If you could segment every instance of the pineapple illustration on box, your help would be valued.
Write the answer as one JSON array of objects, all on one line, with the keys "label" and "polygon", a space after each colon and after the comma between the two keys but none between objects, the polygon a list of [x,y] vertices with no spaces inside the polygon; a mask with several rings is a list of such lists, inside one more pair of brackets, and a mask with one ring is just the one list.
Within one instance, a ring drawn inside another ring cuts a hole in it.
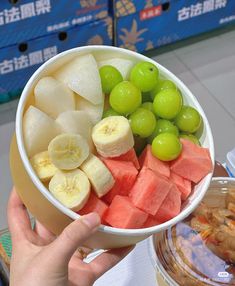
[{"label": "pineapple illustration on box", "polygon": [[122,43],[120,46],[120,47],[135,51],[137,51],[136,44],[144,40],[144,38],[139,37],[149,29],[145,28],[138,31],[137,21],[134,19],[132,23],[131,29],[129,31],[125,28],[122,28],[121,31],[123,34],[124,35],[119,35],[120,40],[121,38]]},{"label": "pineapple illustration on box", "polygon": [[146,50],[145,48],[146,52],[148,50],[150,50],[154,48],[154,44],[153,41],[149,40],[146,45]]},{"label": "pineapple illustration on box", "polygon": [[102,37],[97,34],[98,35],[96,35],[92,37],[87,41],[87,45],[103,45],[103,41]]},{"label": "pineapple illustration on box", "polygon": [[134,1],[126,0],[118,0],[116,3],[116,8],[115,6],[116,11],[116,13],[115,11],[117,17],[125,16],[136,12],[136,8],[134,3],[132,2]]},{"label": "pineapple illustration on box", "polygon": [[113,40],[113,21],[111,17],[106,17],[108,18],[104,19],[104,21],[107,27],[107,33],[110,40]]},{"label": "pineapple illustration on box", "polygon": [[97,4],[97,0],[80,0],[80,3],[83,8],[89,8],[96,5]]},{"label": "pineapple illustration on box", "polygon": [[144,9],[150,8],[154,6],[153,1],[151,0],[146,0],[146,3]]},{"label": "pineapple illustration on box", "polygon": [[[99,0],[80,0],[80,5],[84,8],[91,9],[95,7],[95,6],[99,4],[99,3],[96,2]],[[100,12],[95,15],[96,20],[97,19],[101,19],[107,17],[108,13],[108,11],[106,10],[104,10]]]},{"label": "pineapple illustration on box", "polygon": [[[113,21],[111,17],[106,17],[108,18],[103,19],[104,27],[106,27],[107,31],[107,35],[106,38],[108,35],[109,40],[113,41]],[[102,42],[104,42],[102,37],[99,35],[97,34],[88,39],[87,44],[88,45],[100,45],[105,44]]]}]

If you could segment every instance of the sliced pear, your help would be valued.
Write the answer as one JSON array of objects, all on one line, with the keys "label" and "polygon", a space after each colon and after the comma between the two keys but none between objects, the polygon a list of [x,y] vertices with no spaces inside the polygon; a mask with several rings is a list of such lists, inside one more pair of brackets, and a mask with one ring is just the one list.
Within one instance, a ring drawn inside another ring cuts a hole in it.
[{"label": "sliced pear", "polygon": [[135,63],[132,61],[126,59],[120,58],[110,58],[112,59],[108,59],[100,61],[98,63],[99,68],[105,65],[109,65],[113,66],[119,70],[119,71],[122,75],[124,80],[128,80],[129,78],[129,74],[131,69],[134,65]]},{"label": "sliced pear", "polygon": [[79,56],[75,58],[66,65],[60,68],[54,75],[55,78],[61,81],[66,84],[69,88],[82,97],[94,104],[100,104],[103,102],[102,93],[101,81],[98,68],[97,63],[95,59],[92,54],[86,54],[88,55]]},{"label": "sliced pear", "polygon": [[25,145],[29,158],[36,154],[41,152],[47,150],[49,142],[60,133],[57,125],[55,121],[46,114],[33,106],[30,106],[24,115],[23,120],[23,132]]},{"label": "sliced pear", "polygon": [[90,118],[93,124],[93,125],[100,121],[102,117],[104,108],[104,96],[102,93],[102,103],[100,104],[95,105],[81,97],[77,95],[76,98],[76,109],[80,111],[84,111]]},{"label": "sliced pear", "polygon": [[75,110],[75,103],[74,94],[71,89],[70,89],[65,85],[61,82],[57,80],[52,77],[45,77],[40,79],[36,86],[34,90],[35,98],[35,104],[37,108],[46,113],[53,118],[55,118],[62,112],[69,110]]},{"label": "sliced pear", "polygon": [[61,113],[56,120],[57,124],[60,126],[61,132],[62,133],[70,133],[79,134],[86,139],[89,146],[91,153],[94,149],[94,145],[91,136],[92,129],[93,125],[89,116],[85,111],[67,111],[62,113]]}]

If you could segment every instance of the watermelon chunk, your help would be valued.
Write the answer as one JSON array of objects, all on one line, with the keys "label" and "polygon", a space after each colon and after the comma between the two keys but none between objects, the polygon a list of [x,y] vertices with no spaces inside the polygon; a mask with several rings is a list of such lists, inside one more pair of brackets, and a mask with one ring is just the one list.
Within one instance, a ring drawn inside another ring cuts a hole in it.
[{"label": "watermelon chunk", "polygon": [[182,151],[179,157],[171,163],[171,170],[178,175],[195,183],[197,183],[209,173],[213,171],[213,166],[208,149],[199,146],[186,139],[181,139],[182,147]]},{"label": "watermelon chunk", "polygon": [[133,204],[137,207],[149,214],[154,215],[156,214],[161,205],[168,193],[172,185],[165,177],[158,175],[149,169],[144,167],[141,170],[134,185],[129,194],[129,196]]},{"label": "watermelon chunk", "polygon": [[156,220],[153,216],[148,216],[148,219],[147,219],[142,227],[145,228],[151,227],[157,225],[161,224],[160,223],[160,222]]},{"label": "watermelon chunk", "polygon": [[91,212],[95,212],[100,216],[102,224],[103,222],[104,224],[103,217],[105,213],[108,208],[109,207],[92,192],[91,193],[87,202],[84,207],[80,210],[79,210],[78,214],[83,215],[87,214]]},{"label": "watermelon chunk", "polygon": [[151,145],[148,144],[145,148],[141,154],[139,158],[139,162],[141,167],[146,167],[150,169],[158,174],[168,177],[170,176],[170,168],[168,163],[160,160],[153,155],[151,149]]},{"label": "watermelon chunk", "polygon": [[178,188],[178,189],[181,193],[181,196],[182,200],[186,200],[190,194],[192,189],[191,183],[192,182],[178,175],[173,172],[171,172],[170,175],[170,180],[174,183],[175,183]]},{"label": "watermelon chunk", "polygon": [[104,220],[109,224],[114,227],[121,228],[141,228],[147,219],[148,215],[144,212],[140,210],[133,205],[128,197],[121,196],[117,195],[113,200],[106,213],[105,214]]},{"label": "watermelon chunk", "polygon": [[181,209],[181,194],[180,192],[175,185],[172,185],[172,186],[167,196],[163,202],[161,206],[158,211],[154,217],[156,220],[162,223],[167,221],[173,218],[179,214]]},{"label": "watermelon chunk", "polygon": [[128,152],[117,157],[116,157],[111,158],[114,160],[123,161],[128,161],[133,163],[136,168],[136,169],[140,169],[140,167],[138,159],[135,151],[134,148],[133,148],[128,151]]},{"label": "watermelon chunk", "polygon": [[102,158],[104,163],[111,172],[115,180],[115,183],[112,189],[104,196],[102,198],[104,201],[110,204],[115,196],[118,195],[128,196],[130,190],[134,184],[135,183],[138,172],[133,163],[132,162],[122,161],[118,161],[110,159],[106,159]]}]

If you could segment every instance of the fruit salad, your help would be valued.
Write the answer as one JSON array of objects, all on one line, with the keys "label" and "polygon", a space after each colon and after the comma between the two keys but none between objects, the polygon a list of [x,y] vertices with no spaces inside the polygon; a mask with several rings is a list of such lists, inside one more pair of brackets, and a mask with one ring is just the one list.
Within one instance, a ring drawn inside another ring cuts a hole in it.
[{"label": "fruit salad", "polygon": [[199,112],[192,106],[186,104],[179,88],[171,80],[162,77],[156,65],[147,61],[134,62],[127,59],[115,57],[99,61],[92,53],[78,56],[66,63],[54,72],[40,79],[34,89],[34,105],[30,105],[24,114],[23,123],[24,142],[28,156],[35,173],[51,194],[63,205],[81,215],[94,211],[100,215],[103,224],[119,228],[146,228],[166,222],[180,213],[183,202],[187,200],[196,184],[212,171],[213,166],[208,149],[201,147],[199,134],[203,127],[203,121]]}]

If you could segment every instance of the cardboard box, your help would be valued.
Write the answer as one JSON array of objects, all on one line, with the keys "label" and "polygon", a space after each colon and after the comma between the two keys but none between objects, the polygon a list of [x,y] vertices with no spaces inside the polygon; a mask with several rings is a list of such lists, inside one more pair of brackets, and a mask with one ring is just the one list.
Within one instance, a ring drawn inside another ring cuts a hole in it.
[{"label": "cardboard box", "polygon": [[138,0],[113,0],[113,15],[118,18],[121,17],[136,13],[137,12],[141,10],[142,10],[154,7],[164,3],[168,1],[169,0],[144,0],[142,1]]},{"label": "cardboard box", "polygon": [[76,47],[86,45],[112,45],[112,19],[108,16],[107,18],[70,29],[62,33],[56,33],[51,35],[28,41],[28,42],[22,45],[15,45],[0,49],[0,103],[8,101],[20,95],[20,93],[28,80],[35,70],[44,62],[58,53]]},{"label": "cardboard box", "polygon": [[20,43],[32,39],[59,31],[71,28],[71,27],[107,17],[108,13],[108,0],[31,0],[11,1],[17,3],[12,5],[10,0],[0,0],[0,48],[6,46]]},{"label": "cardboard box", "polygon": [[168,44],[221,27],[230,23],[235,23],[235,0],[191,0],[187,1],[181,0],[172,0],[160,5],[139,11],[133,14],[115,19],[115,43],[117,46],[141,52],[145,51]]}]

